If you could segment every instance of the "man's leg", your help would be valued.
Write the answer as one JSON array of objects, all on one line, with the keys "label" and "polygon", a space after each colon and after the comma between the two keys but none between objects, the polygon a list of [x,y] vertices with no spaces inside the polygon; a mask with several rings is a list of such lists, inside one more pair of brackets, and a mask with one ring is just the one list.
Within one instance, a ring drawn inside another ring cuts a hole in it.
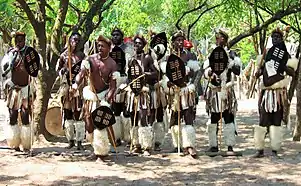
[{"label": "man's leg", "polygon": [[9,122],[8,124],[5,132],[7,143],[9,147],[18,151],[20,150],[19,147],[19,146],[21,143],[20,132],[20,128],[18,124],[18,110],[9,109]]},{"label": "man's leg", "polygon": [[33,131],[31,129],[29,118],[29,110],[25,108],[21,108],[21,118],[22,122],[21,135],[21,144],[23,148],[24,151],[29,151],[31,148],[31,136]]},{"label": "man's leg", "polygon": [[[177,152],[178,151],[178,147],[180,144],[180,149],[182,146],[182,139],[180,136],[180,142],[178,136],[179,135],[178,118],[178,112],[172,111],[170,121],[170,127],[172,138],[173,145],[174,149],[173,152]],[[183,151],[182,150],[182,149],[179,150]],[[180,129],[182,128],[181,126]]]},{"label": "man's leg", "polygon": [[120,103],[113,102],[112,107],[113,113],[114,111],[115,119],[116,123],[113,125],[114,135],[115,133],[116,146],[120,146],[121,145],[122,131],[123,131],[122,118],[121,114],[123,105],[124,104]]},{"label": "man's leg", "polygon": [[233,146],[235,145],[236,141],[235,136],[235,132],[234,117],[233,113],[230,113],[229,110],[225,110],[223,113],[223,117],[225,122],[225,125],[223,127],[223,134],[225,142],[228,148],[228,151],[233,151]]},{"label": "man's leg", "polygon": [[208,152],[218,152],[218,143],[217,139],[218,127],[218,122],[220,119],[220,113],[211,113],[210,120],[211,120],[211,124],[208,124],[207,127],[209,142],[209,147]]},{"label": "man's leg", "polygon": [[77,143],[77,150],[84,150],[84,146],[83,148],[82,143],[85,137],[85,125],[84,121],[80,121],[79,119],[80,115],[80,111],[74,111],[73,114],[75,119],[74,123],[75,129],[75,136]]},{"label": "man's leg", "polygon": [[266,112],[264,111],[266,110],[259,109],[261,110],[260,113],[259,125],[254,125],[254,141],[255,149],[258,151],[251,157],[258,158],[264,157],[265,138],[265,137],[267,133],[267,129],[270,125],[270,120],[269,122],[270,114]]},{"label": "man's leg", "polygon": [[197,155],[195,148],[196,138],[195,130],[193,126],[194,117],[193,108],[194,107],[189,107],[188,109],[184,110],[183,111],[185,123],[185,125],[182,129],[182,136],[183,148],[193,157]]},{"label": "man's leg", "polygon": [[141,118],[141,127],[139,127],[138,131],[139,139],[139,143],[144,151],[144,155],[150,155],[150,154],[151,148],[152,150],[154,136],[153,135],[153,130],[151,126],[148,126],[147,121],[147,110],[140,110]]},{"label": "man's leg", "polygon": [[270,127],[269,129],[270,133],[270,141],[273,154],[273,156],[277,156],[277,154],[281,147],[281,144],[283,140],[283,136],[284,134],[283,129],[281,125],[281,121],[283,117],[283,110],[281,107],[277,112],[271,113],[271,117],[273,118],[273,122]]},{"label": "man's leg", "polygon": [[154,139],[155,145],[154,150],[156,151],[160,151],[160,145],[162,145],[164,141],[165,133],[165,127],[163,121],[163,114],[164,116],[163,108],[161,105],[158,109],[157,107],[157,115],[156,119],[157,121],[153,123]]},{"label": "man's leg", "polygon": [[64,109],[65,123],[64,125],[65,129],[65,133],[66,137],[69,142],[69,146],[67,148],[69,149],[75,146],[75,129],[74,125],[75,121],[74,122],[72,110],[68,109]]},{"label": "man's leg", "polygon": [[139,143],[138,126],[139,118],[140,120],[139,112],[136,113],[136,119],[135,116],[135,112],[131,112],[131,121],[132,125],[130,133],[131,139],[131,146],[132,144],[134,148],[133,151],[135,153],[140,153],[142,152],[141,145]]}]

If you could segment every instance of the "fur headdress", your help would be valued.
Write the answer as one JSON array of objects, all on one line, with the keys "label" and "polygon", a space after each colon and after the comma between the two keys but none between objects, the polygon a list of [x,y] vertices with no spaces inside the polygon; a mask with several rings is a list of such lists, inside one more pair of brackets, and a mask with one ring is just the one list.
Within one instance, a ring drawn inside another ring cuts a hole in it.
[{"label": "fur headdress", "polygon": [[124,36],[124,34],[122,30],[117,27],[116,27],[112,30],[111,34],[112,36],[114,32],[119,32],[123,38]]},{"label": "fur headdress", "polygon": [[26,34],[23,32],[18,32],[20,31],[13,33],[13,35],[16,39],[17,36],[21,36],[26,37]]},{"label": "fur headdress", "polygon": [[180,37],[183,37],[185,41],[186,38],[184,32],[181,30],[179,30],[173,34],[171,39],[173,42],[176,38]]},{"label": "fur headdress", "polygon": [[103,41],[104,42],[110,47],[111,47],[111,43],[112,44],[110,39],[107,38],[101,35],[100,35],[97,40],[97,42]]},{"label": "fur headdress", "polygon": [[217,36],[218,35],[219,35],[225,38],[226,42],[227,40],[228,42],[229,36],[226,32],[226,31],[222,29],[219,29],[215,31]]},{"label": "fur headdress", "polygon": [[273,33],[278,33],[283,37],[284,36],[284,32],[278,27],[277,28],[273,30],[271,35],[275,34]]},{"label": "fur headdress", "polygon": [[135,41],[138,37],[141,41],[142,39],[142,41],[144,45],[144,47],[147,43],[147,42],[143,35],[142,34],[137,34],[136,37],[135,35],[133,40],[135,43]]}]

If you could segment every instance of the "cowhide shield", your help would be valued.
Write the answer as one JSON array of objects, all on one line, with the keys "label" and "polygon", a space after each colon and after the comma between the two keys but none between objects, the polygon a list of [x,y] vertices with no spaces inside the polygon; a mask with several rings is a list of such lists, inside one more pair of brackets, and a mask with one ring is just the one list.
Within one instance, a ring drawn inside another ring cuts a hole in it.
[{"label": "cowhide shield", "polygon": [[212,70],[212,72],[213,72],[219,76],[223,71],[227,68],[229,59],[228,60],[228,56],[224,48],[220,46],[217,46],[212,52],[209,57],[209,63]]},{"label": "cowhide shield", "polygon": [[28,47],[25,49],[24,64],[26,70],[30,76],[37,77],[39,69],[40,69],[40,58],[37,52],[34,48],[30,47]]},{"label": "cowhide shield", "polygon": [[283,72],[288,60],[289,56],[287,49],[284,42],[278,43],[280,44],[275,45],[271,48],[269,50],[266,56],[264,65],[263,76],[263,82],[265,86],[270,86],[279,81],[283,79],[284,79]]},{"label": "cowhide shield", "polygon": [[141,67],[136,59],[132,59],[129,64],[128,74],[128,78],[131,83],[134,79],[135,80],[130,86],[132,91],[133,91],[135,95],[138,95],[141,91],[143,87],[145,84],[145,78],[143,77],[136,80],[135,79],[142,75],[143,73],[143,71]]},{"label": "cowhide shield", "polygon": [[[76,75],[80,72],[80,69],[82,61],[80,61],[78,62],[72,66],[71,71],[72,79],[72,83],[75,83],[75,79]],[[70,83],[69,70],[66,74],[68,84],[70,85]]]},{"label": "cowhide shield", "polygon": [[150,43],[150,47],[153,49],[156,45],[161,44],[163,44],[165,48],[165,50],[163,54],[158,54],[158,60],[162,59],[164,56],[167,50],[167,37],[165,32],[161,32],[163,33],[160,33],[154,36]]},{"label": "cowhide shield", "polygon": [[109,107],[105,106],[100,106],[92,112],[92,120],[95,127],[96,128],[100,130],[104,129],[110,126],[111,126],[116,123],[115,118],[115,117],[112,110]]},{"label": "cowhide shield", "polygon": [[115,46],[110,53],[110,57],[116,62],[118,66],[118,70],[121,74],[125,74],[125,70],[126,60],[125,53],[120,47],[116,46]]},{"label": "cowhide shield", "polygon": [[185,64],[181,58],[176,55],[172,54],[168,57],[168,59],[166,65],[166,74],[170,81],[179,87],[184,87],[185,85],[185,77],[186,71]]}]

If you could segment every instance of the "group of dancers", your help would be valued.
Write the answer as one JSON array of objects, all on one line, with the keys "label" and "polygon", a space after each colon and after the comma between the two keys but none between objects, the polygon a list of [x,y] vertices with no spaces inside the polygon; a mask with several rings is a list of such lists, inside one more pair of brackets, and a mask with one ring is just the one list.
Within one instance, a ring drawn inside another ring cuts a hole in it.
[{"label": "group of dancers", "polygon": [[[216,33],[216,47],[202,65],[186,45],[187,43],[184,32],[180,31],[174,33],[169,44],[165,33],[151,33],[149,44],[143,35],[137,34],[129,44],[124,42],[124,32],[117,27],[111,31],[111,40],[101,35],[96,39],[97,53],[87,56],[81,46],[81,35],[75,32],[70,35],[67,46],[60,56],[56,69],[60,79],[60,88],[58,92],[63,111],[63,118],[62,125],[69,143],[68,148],[76,148],[84,151],[83,142],[87,138],[94,150],[93,158],[102,161],[109,155],[111,146],[128,145],[131,153],[141,153],[147,157],[154,151],[160,151],[166,134],[170,131],[172,138],[173,152],[181,152],[192,157],[197,158],[195,123],[197,97],[196,88],[199,84],[198,73],[203,67],[205,77],[208,81],[205,90],[206,109],[210,117],[210,122],[207,126],[209,145],[208,152],[214,153],[219,152],[218,137],[219,132],[223,133],[223,139],[229,153],[234,153],[237,133],[237,125],[235,118],[237,107],[237,100],[235,96],[234,83],[235,76],[239,76],[242,69],[241,59],[235,55],[231,55],[227,45],[229,38],[228,34],[220,28]],[[283,133],[281,125],[284,106],[287,99],[287,87],[290,81],[289,76],[294,76],[299,61],[289,56],[283,39],[284,33],[279,29],[275,29],[272,33],[273,46],[269,49],[255,76],[262,77],[259,104],[260,123],[254,127],[254,141],[257,152],[254,157],[264,157],[264,141],[268,131],[274,156],[280,149]],[[2,61],[1,65],[8,79],[4,82],[7,92],[7,106],[9,110],[9,118],[5,132],[8,146],[18,151],[27,151],[31,149],[31,137],[33,129],[30,125],[30,111],[29,107],[34,94],[34,87],[28,79],[39,69],[34,67],[34,54],[28,52],[28,48],[33,49],[25,44],[26,34],[18,31],[15,35],[15,47],[9,50]],[[22,122],[21,127],[18,123],[19,114]],[[167,109],[172,111],[168,115]]]}]

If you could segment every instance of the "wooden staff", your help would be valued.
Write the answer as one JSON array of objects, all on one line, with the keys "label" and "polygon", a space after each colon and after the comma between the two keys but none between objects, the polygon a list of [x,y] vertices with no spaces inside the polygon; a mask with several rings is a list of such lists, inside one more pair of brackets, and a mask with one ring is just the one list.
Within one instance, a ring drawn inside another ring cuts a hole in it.
[{"label": "wooden staff", "polygon": [[223,103],[222,104],[223,100],[221,98],[221,102],[220,109],[221,107],[220,114],[220,122],[219,137],[219,147],[221,152],[222,147],[221,143],[222,145],[222,131],[223,127],[222,129],[223,123],[222,119],[223,120],[222,112],[223,114],[223,107],[222,109]]},{"label": "wooden staff", "polygon": [[[93,80],[91,76],[91,68],[89,71],[90,89],[91,88],[93,93],[95,94],[97,101],[101,102],[101,99],[100,101],[96,92],[96,90],[94,86]],[[114,136],[113,135],[111,129],[112,131],[112,126],[110,126],[106,128],[109,133],[112,143],[113,141],[113,146],[116,153],[116,159],[117,157],[117,149]]]},{"label": "wooden staff", "polygon": [[[181,134],[181,125],[180,110],[180,106],[181,102],[180,95],[180,89],[178,86],[177,89],[179,91],[177,91],[179,99],[178,102],[178,109],[177,107],[178,113],[178,155],[180,155],[180,148],[181,142],[180,144]],[[178,56],[181,57],[180,53],[180,49],[178,49]]]},{"label": "wooden staff", "polygon": [[28,96],[27,101],[28,101],[27,105],[28,103],[28,109],[29,113],[27,114],[31,115],[30,128],[30,153],[32,153],[33,137],[33,113],[31,108],[30,97],[30,89],[31,77],[29,74],[28,81]]},{"label": "wooden staff", "polygon": [[[73,85],[72,84],[72,75],[71,68],[72,70],[71,56],[72,58],[71,53],[72,53],[70,43],[68,46],[68,62],[69,76],[70,85]],[[70,86],[71,87],[69,87],[71,91],[72,87]],[[69,99],[71,99],[70,97]]]}]

